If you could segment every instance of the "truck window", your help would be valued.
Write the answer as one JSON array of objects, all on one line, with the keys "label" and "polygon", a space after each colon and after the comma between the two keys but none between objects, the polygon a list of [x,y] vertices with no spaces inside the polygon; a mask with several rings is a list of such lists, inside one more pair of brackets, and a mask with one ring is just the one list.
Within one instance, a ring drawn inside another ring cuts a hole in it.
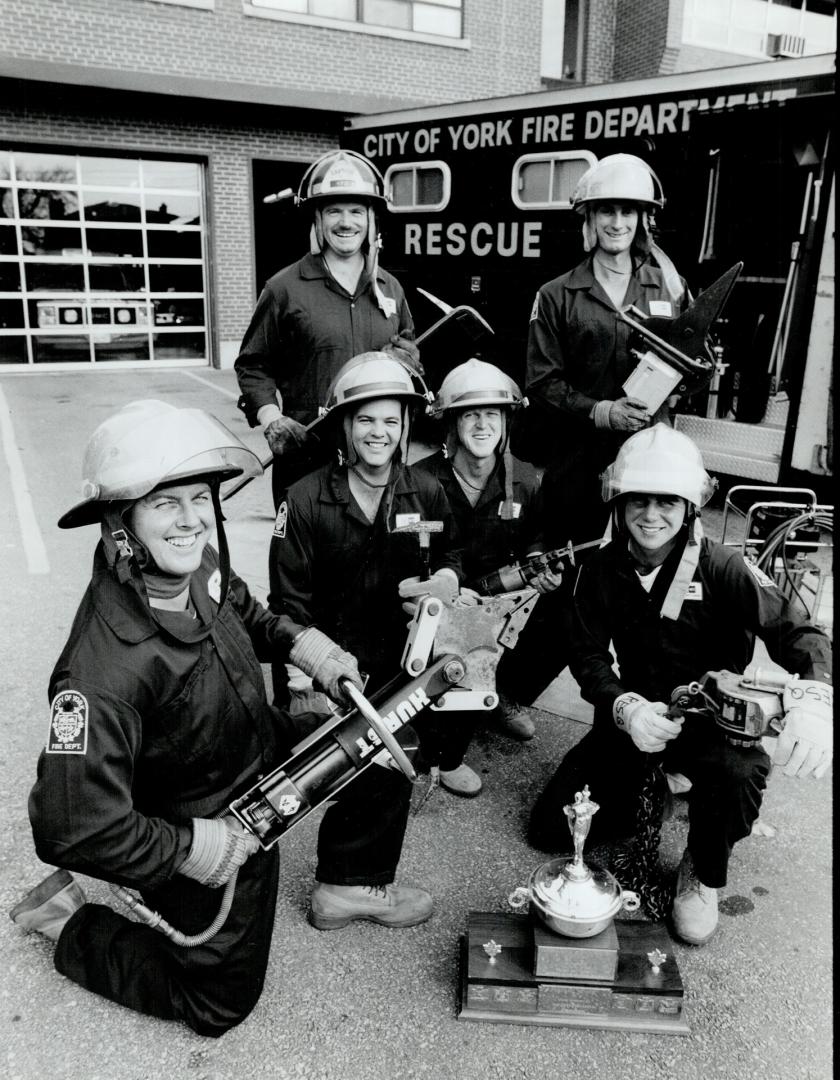
[{"label": "truck window", "polygon": [[390,195],[392,212],[398,213],[422,211],[429,212],[443,210],[449,203],[451,187],[451,172],[448,164],[443,161],[425,161],[399,164],[388,167],[385,176],[385,189]]},{"label": "truck window", "polygon": [[530,154],[521,156],[513,166],[511,195],[513,203],[521,209],[570,209],[572,195],[581,177],[598,160],[592,152],[584,150]]}]

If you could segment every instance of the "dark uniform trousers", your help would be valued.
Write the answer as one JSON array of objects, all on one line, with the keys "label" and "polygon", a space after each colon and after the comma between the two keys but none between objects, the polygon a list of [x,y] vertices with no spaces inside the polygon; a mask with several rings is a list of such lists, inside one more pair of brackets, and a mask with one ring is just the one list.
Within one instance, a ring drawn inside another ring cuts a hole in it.
[{"label": "dark uniform trousers", "polygon": [[728,863],[734,843],[748,835],[757,817],[772,762],[762,748],[733,748],[710,722],[686,718],[681,734],[660,754],[649,755],[639,751],[628,735],[613,726],[611,716],[596,717],[595,726],[566,756],[533,807],[528,838],[536,848],[553,853],[570,850],[571,844],[564,806],[574,802],[574,794],[588,784],[592,798],[601,807],[593,817],[588,842],[590,847],[631,836],[635,825],[634,811],[642,783],[651,764],[660,764],[666,772],[680,772],[693,782],[688,796],[689,826],[687,845],[701,882],[714,889],[726,885]]},{"label": "dark uniform trousers", "polygon": [[[271,944],[278,884],[279,855],[276,848],[253,855],[240,869],[232,908],[221,930],[206,944],[190,948],[177,945],[159,931],[125,918],[109,907],[89,902],[70,918],[59,939],[55,955],[55,969],[78,984],[110,1000],[149,1015],[184,1022],[200,1035],[218,1037],[245,1019],[257,1003],[262,991]],[[224,889],[212,889],[178,875],[159,889],[143,891],[144,902],[184,934],[198,934],[209,926],[218,912]]]}]

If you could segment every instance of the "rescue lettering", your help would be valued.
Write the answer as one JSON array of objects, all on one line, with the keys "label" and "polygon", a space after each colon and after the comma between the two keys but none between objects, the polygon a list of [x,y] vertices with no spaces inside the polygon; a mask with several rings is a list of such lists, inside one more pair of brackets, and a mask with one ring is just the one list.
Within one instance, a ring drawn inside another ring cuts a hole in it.
[{"label": "rescue lettering", "polygon": [[540,257],[540,249],[542,222],[480,222],[470,225],[459,222],[453,222],[446,225],[440,222],[421,223],[406,223],[404,234],[404,254],[409,255],[441,255],[458,256],[468,251],[475,256],[496,255],[506,257]]}]

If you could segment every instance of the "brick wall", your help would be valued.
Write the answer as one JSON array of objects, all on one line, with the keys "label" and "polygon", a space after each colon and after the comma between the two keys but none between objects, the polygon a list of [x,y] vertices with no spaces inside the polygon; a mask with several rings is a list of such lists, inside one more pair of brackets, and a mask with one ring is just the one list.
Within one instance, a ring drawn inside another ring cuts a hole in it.
[{"label": "brick wall", "polygon": [[616,0],[588,0],[584,43],[584,83],[591,84],[607,82],[613,78],[613,71],[615,36],[615,14]]},{"label": "brick wall", "polygon": [[539,18],[534,15],[538,0],[464,0],[464,31],[472,46],[464,49],[245,15],[242,0],[215,0],[215,10],[210,11],[145,0],[52,0],[34,4],[29,0],[4,0],[3,39],[0,50],[16,57],[109,68],[326,91],[371,93],[428,103],[539,90]]},{"label": "brick wall", "polygon": [[309,161],[337,144],[335,132],[284,130],[267,118],[255,121],[244,109],[209,107],[196,103],[183,106],[173,120],[170,103],[133,95],[108,93],[106,111],[104,99],[87,92],[68,92],[58,106],[36,90],[26,93],[26,104],[17,107],[8,103],[0,113],[0,140],[19,146],[70,147],[83,154],[86,149],[192,154],[208,159],[208,234],[212,312],[217,348],[216,358],[229,362],[238,347],[255,303],[250,157]]},{"label": "brick wall", "polygon": [[[675,0],[647,0],[641,4],[636,0],[617,0],[615,40],[616,44],[614,76],[618,81],[645,77],[659,73],[666,44],[666,38],[671,21],[669,10]],[[683,0],[676,0],[677,4],[681,4]]]}]

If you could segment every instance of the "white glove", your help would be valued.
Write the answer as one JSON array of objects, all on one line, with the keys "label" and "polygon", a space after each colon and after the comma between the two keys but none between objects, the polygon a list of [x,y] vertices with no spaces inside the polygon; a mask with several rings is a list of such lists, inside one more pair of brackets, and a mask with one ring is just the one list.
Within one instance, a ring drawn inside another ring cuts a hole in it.
[{"label": "white glove", "polygon": [[418,577],[411,577],[401,580],[398,587],[399,596],[405,599],[420,596],[431,595],[443,601],[451,604],[459,594],[459,585],[457,576],[454,570],[448,568],[444,568],[437,571],[426,580],[422,580]]},{"label": "white glove", "polygon": [[774,764],[784,766],[784,774],[788,776],[821,778],[829,768],[833,754],[833,689],[831,685],[817,680],[796,680],[784,689],[783,706],[785,713],[785,726],[779,737],[773,760]]},{"label": "white glove", "polygon": [[231,817],[220,819],[192,818],[193,836],[188,856],[178,869],[180,873],[204,885],[215,888],[225,884],[232,876],[261,846],[256,837],[243,829],[239,822]]},{"label": "white glove", "polygon": [[673,719],[667,717],[667,705],[662,702],[651,702],[636,693],[628,692],[616,698],[613,704],[613,717],[617,727],[627,732],[638,749],[645,753],[652,753],[664,750],[667,743],[678,736],[682,728],[683,718]]},{"label": "white glove", "polygon": [[325,694],[338,704],[349,704],[340,685],[346,678],[361,691],[364,687],[356,659],[316,627],[311,626],[297,636],[289,653],[289,660],[311,678],[315,689]]}]

